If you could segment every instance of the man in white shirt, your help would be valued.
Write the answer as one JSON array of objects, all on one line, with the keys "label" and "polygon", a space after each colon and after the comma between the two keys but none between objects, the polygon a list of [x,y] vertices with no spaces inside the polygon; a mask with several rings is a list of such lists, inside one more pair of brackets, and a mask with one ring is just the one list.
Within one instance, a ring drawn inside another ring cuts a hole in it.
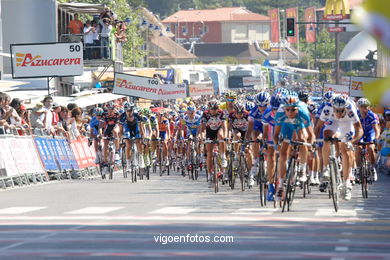
[{"label": "man in white shirt", "polygon": [[51,110],[53,105],[53,98],[49,96],[46,96],[42,102],[44,106],[43,109],[45,115],[44,124],[44,128],[48,130],[48,132],[50,132],[54,131],[53,124],[53,115]]},{"label": "man in white shirt", "polygon": [[110,36],[112,29],[112,27],[110,19],[106,18],[104,18],[99,21],[100,25],[101,23],[102,28],[100,36],[100,42],[102,47],[101,50],[101,56],[103,59],[107,59],[110,58],[110,50],[109,46],[110,40]]},{"label": "man in white shirt", "polygon": [[86,53],[86,58],[87,60],[92,59],[92,52],[94,43],[93,36],[94,27],[91,26],[91,22],[87,20],[86,25],[83,30],[84,34],[84,41]]}]

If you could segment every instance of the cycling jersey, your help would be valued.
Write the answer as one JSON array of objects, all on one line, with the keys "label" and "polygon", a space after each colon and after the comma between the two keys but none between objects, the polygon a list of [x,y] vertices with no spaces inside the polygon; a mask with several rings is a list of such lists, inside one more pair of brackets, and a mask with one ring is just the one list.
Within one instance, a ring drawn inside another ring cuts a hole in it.
[{"label": "cycling jersey", "polygon": [[359,119],[356,108],[348,99],[346,108],[344,114],[342,118],[337,118],[333,111],[333,107],[329,104],[324,107],[320,116],[321,121],[325,122],[325,126],[324,131],[329,130],[335,133],[339,133],[341,138],[345,138],[349,140],[353,138],[354,133],[355,133],[353,125],[359,121]]},{"label": "cycling jersey", "polygon": [[361,111],[357,111],[360,122],[361,122],[364,133],[363,138],[362,136],[362,141],[367,142],[371,142],[375,140],[375,130],[374,125],[379,124],[379,119],[378,117],[373,111],[369,110],[365,118],[364,119],[360,112]]},{"label": "cycling jersey", "polygon": [[267,125],[268,127],[267,140],[266,140],[268,143],[273,144],[273,135],[275,124],[275,111],[271,108],[273,107],[268,107],[265,111],[262,116],[262,122],[263,126]]},{"label": "cycling jersey", "polygon": [[121,116],[117,110],[116,109],[110,114],[107,112],[104,113],[102,117],[102,120],[105,124],[105,129],[103,134],[105,138],[106,137],[112,136],[112,131],[115,127]]},{"label": "cycling jersey", "polygon": [[150,116],[150,125],[152,130],[156,130],[157,128],[157,123],[158,121],[156,117],[152,116],[151,118]]},{"label": "cycling jersey", "polygon": [[164,117],[158,122],[158,127],[160,135],[160,139],[162,140],[166,140],[167,136],[167,132],[170,126],[170,123],[168,119]]},{"label": "cycling jersey", "polygon": [[241,118],[240,119],[238,118],[237,117],[235,112],[231,112],[229,115],[229,122],[231,123],[233,130],[236,130],[242,132],[246,132],[248,129],[248,123],[249,113],[246,111],[244,111]]},{"label": "cycling jersey", "polygon": [[220,108],[218,111],[217,109],[217,114],[213,116],[214,115],[211,115],[210,111],[205,111],[202,117],[201,122],[206,125],[206,129],[215,130],[213,131],[219,130],[222,126],[226,118],[223,111]]},{"label": "cycling jersey", "polygon": [[90,122],[90,126],[92,130],[93,128],[93,135],[96,136],[99,134],[99,130],[98,132],[100,125],[100,120],[97,119],[95,115],[94,118],[93,116]]},{"label": "cycling jersey", "polygon": [[142,118],[138,113],[134,113],[133,116],[132,120],[130,121],[128,117],[124,113],[121,117],[120,122],[123,126],[124,137],[127,138],[141,138],[140,132],[139,129],[139,123],[144,121],[143,120]]},{"label": "cycling jersey", "polygon": [[284,110],[284,106],[280,107],[277,112],[275,116],[275,125],[277,126],[281,126],[281,134],[284,139],[286,139],[291,140],[293,136],[294,132],[297,132],[302,129],[307,128],[312,125],[311,124],[310,114],[305,103],[301,102],[299,102],[297,107],[298,111],[295,117],[291,119],[287,117],[287,116]]},{"label": "cycling jersey", "polygon": [[254,121],[254,125],[253,130],[263,132],[262,116],[263,114],[258,108],[256,105],[249,113],[249,119]]},{"label": "cycling jersey", "polygon": [[[187,134],[190,134],[190,133],[194,136],[196,136],[198,131],[198,127],[200,126],[201,122],[201,116],[197,115],[194,115],[193,119],[189,119],[191,118],[187,115],[185,115],[181,123],[184,126],[182,127],[187,129]],[[185,136],[188,137],[187,135]]]}]

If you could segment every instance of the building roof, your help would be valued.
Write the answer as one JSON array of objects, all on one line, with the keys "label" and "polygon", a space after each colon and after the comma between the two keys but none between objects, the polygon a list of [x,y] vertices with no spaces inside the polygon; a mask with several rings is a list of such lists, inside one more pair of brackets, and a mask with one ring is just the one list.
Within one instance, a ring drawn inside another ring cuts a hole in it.
[{"label": "building roof", "polygon": [[267,16],[251,12],[245,8],[241,7],[232,7],[230,8],[221,8],[205,10],[181,10],[175,13],[163,20],[163,23],[184,22],[197,22],[201,21],[205,22],[222,21],[268,21],[271,19]]}]

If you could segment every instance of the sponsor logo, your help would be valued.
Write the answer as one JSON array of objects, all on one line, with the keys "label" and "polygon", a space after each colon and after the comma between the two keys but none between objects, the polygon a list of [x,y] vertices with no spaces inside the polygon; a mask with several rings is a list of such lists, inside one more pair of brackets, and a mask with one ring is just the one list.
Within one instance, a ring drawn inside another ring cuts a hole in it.
[{"label": "sponsor logo", "polygon": [[132,82],[119,78],[118,77],[115,83],[117,87],[122,88],[129,89],[137,91],[155,93],[157,93],[158,89],[154,87],[150,87],[140,86],[137,85]]},{"label": "sponsor logo", "polygon": [[19,67],[28,67],[49,66],[62,66],[77,65],[81,64],[81,58],[54,58],[46,59],[41,57],[43,56],[37,55],[34,56],[30,53],[16,53],[16,66]]}]

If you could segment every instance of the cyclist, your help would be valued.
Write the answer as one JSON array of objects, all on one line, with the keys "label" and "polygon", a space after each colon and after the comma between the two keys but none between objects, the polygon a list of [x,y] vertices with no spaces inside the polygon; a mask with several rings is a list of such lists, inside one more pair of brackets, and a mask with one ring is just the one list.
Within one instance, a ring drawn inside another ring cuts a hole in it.
[{"label": "cyclist", "polygon": [[[206,139],[214,140],[218,139],[219,140],[224,140],[226,131],[227,130],[225,114],[220,108],[219,110],[219,104],[217,100],[211,100],[208,104],[209,110],[205,111],[203,115],[201,120],[202,128],[202,132],[206,131]],[[208,180],[210,180],[209,186],[211,184],[212,162],[213,148],[214,144],[206,144],[207,156],[207,168],[209,176]],[[223,142],[219,143],[219,152],[221,156],[222,165],[223,169],[227,167],[227,162]]]},{"label": "cyclist", "polygon": [[[369,100],[365,98],[361,98],[357,101],[358,111],[358,115],[364,132],[363,136],[361,140],[363,142],[375,142],[379,138],[380,134],[379,119],[377,115],[370,109],[370,105],[371,105]],[[369,158],[370,165],[369,166],[370,171],[373,173],[373,181],[377,181],[377,173],[375,167],[376,158],[375,149],[375,143],[367,146]],[[360,146],[356,154],[358,168],[361,167],[360,162]],[[360,169],[359,170],[356,172],[360,172]],[[355,178],[359,176],[357,175]]]},{"label": "cyclist", "polygon": [[165,117],[164,118],[164,113],[160,112],[159,114],[158,112],[158,129],[160,134],[159,136],[163,146],[163,157],[165,162],[165,166],[169,166],[168,153],[168,141],[170,138],[170,124],[169,120]]},{"label": "cyclist", "polygon": [[141,132],[141,137],[142,135],[145,141],[143,147],[143,154],[145,166],[149,166],[150,165],[149,150],[150,148],[148,143],[151,138],[152,133],[152,129],[150,121],[150,117],[152,112],[148,109],[146,108],[142,110],[140,114],[142,118],[142,124],[145,126],[140,128],[145,130],[144,132]]},{"label": "cyclist", "polygon": [[[313,185],[319,185],[319,171],[320,161],[320,157],[316,152],[314,153],[309,153],[308,163],[310,174],[310,184]],[[309,109],[312,124],[314,125],[316,118],[318,107],[316,103],[309,103],[308,106],[308,111]]]},{"label": "cyclist", "polygon": [[237,96],[236,92],[232,91],[227,91],[225,94],[225,96],[226,102],[220,104],[219,108],[224,111],[226,119],[227,117],[228,119],[229,114],[234,111],[234,103],[237,98]]},{"label": "cyclist", "polygon": [[326,105],[323,109],[318,123],[316,127],[316,132],[317,134],[324,124],[325,126],[324,132],[323,159],[324,169],[323,174],[323,178],[325,181],[329,179],[329,170],[328,166],[330,150],[330,142],[326,140],[331,137],[337,137],[341,139],[340,148],[343,160],[342,159],[343,179],[344,199],[349,200],[351,199],[352,185],[350,181],[350,177],[352,172],[353,160],[353,153],[349,146],[349,142],[355,143],[359,141],[363,134],[362,127],[360,123],[356,108],[346,96],[342,95],[333,98],[331,105]]},{"label": "cyclist", "polygon": [[[185,116],[183,117],[181,131],[183,132],[182,135],[183,136],[187,139],[192,136],[193,138],[197,139],[200,132],[201,124],[201,119],[202,117],[196,113],[196,107],[193,105],[191,105],[187,107],[187,111]],[[189,161],[191,151],[190,150],[190,146],[187,146],[187,166],[191,165],[190,164],[190,159]],[[199,150],[197,150],[197,154],[201,154]],[[195,148],[198,149],[198,147]]]},{"label": "cyclist", "polygon": [[103,158],[104,162],[103,169],[103,174],[108,174],[108,150],[109,138],[114,137],[115,149],[115,162],[120,160],[119,152],[120,148],[119,133],[118,123],[120,118],[120,115],[113,102],[108,102],[106,105],[106,111],[103,115],[102,119],[104,123],[103,138],[104,136],[103,143]]},{"label": "cyclist", "polygon": [[[143,120],[141,116],[135,110],[135,104],[127,102],[124,104],[124,108],[125,112],[122,115],[120,119],[120,131],[126,143],[126,147],[125,151],[126,155],[126,161],[128,170],[132,163],[131,160],[132,155],[131,152],[131,138],[137,138],[136,142],[138,153],[142,153],[142,145],[141,132],[145,134],[145,127],[143,123],[142,125]],[[143,156],[139,156],[139,165],[141,169],[145,168]]]},{"label": "cyclist", "polygon": [[155,114],[151,114],[149,118],[150,122],[151,132],[151,136],[152,142],[151,140],[152,146],[152,155],[153,159],[157,158],[157,154],[156,150],[157,146],[157,137],[158,139],[160,135],[159,132],[159,126],[158,128],[159,122]]},{"label": "cyclist", "polygon": [[98,107],[93,110],[93,116],[90,122],[90,140],[93,140],[94,147],[96,154],[95,162],[96,164],[101,162],[101,161],[99,150],[100,140],[99,136],[101,136],[101,130],[103,125],[102,121],[102,117],[104,113],[104,109]]},{"label": "cyclist", "polygon": [[267,201],[273,201],[274,199],[275,191],[275,187],[274,183],[275,177],[274,175],[275,171],[275,150],[274,146],[273,137],[275,125],[275,116],[279,108],[286,100],[286,96],[280,93],[272,94],[270,101],[270,105],[265,111],[262,117],[263,128],[263,139],[268,143],[267,152],[267,172],[268,186]]},{"label": "cyclist", "polygon": [[306,90],[302,90],[298,92],[298,96],[300,101],[305,103],[308,104],[309,100],[309,95],[307,91]]},{"label": "cyclist", "polygon": [[[295,92],[291,92],[287,97],[285,103],[277,112],[275,116],[274,144],[279,144],[280,137],[282,137],[283,141],[280,148],[280,157],[278,162],[279,176],[279,186],[277,189],[277,194],[276,199],[280,201],[283,194],[283,184],[286,174],[286,161],[288,160],[290,144],[285,141],[294,139],[303,142],[309,142],[313,143],[315,138],[309,112],[306,105],[302,102],[300,102],[298,96]],[[299,146],[299,154],[300,162],[298,166],[299,176],[299,181],[304,182],[306,181],[306,163],[308,150],[306,146]]]},{"label": "cyclist", "polygon": [[[262,91],[255,96],[255,103],[256,107],[255,107],[250,111],[249,116],[248,130],[246,134],[246,139],[256,141],[260,136],[263,131],[262,116],[265,111],[269,105],[270,101],[270,95],[267,91]],[[250,186],[253,186],[254,182],[254,177],[257,173],[258,157],[260,149],[259,143],[253,143],[253,152],[255,160],[252,162],[252,166],[250,172]]]}]

